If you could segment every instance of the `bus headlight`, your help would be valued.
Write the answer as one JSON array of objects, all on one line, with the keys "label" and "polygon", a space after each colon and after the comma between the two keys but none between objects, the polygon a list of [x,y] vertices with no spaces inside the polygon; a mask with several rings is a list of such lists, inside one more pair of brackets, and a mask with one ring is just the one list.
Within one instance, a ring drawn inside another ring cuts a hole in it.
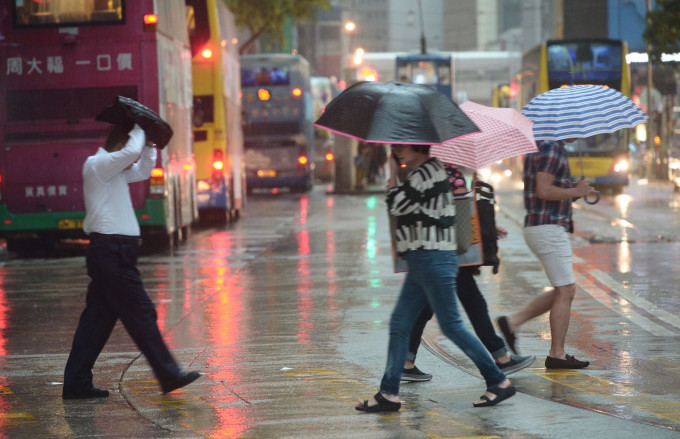
[{"label": "bus headlight", "polygon": [[614,171],[618,173],[621,173],[628,172],[630,166],[628,160],[624,159],[622,159],[614,163]]}]

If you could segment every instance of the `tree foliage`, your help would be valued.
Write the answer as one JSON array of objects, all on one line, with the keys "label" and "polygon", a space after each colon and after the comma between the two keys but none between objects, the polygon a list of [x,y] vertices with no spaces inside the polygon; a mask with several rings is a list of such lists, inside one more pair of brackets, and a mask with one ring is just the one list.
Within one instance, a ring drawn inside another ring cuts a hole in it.
[{"label": "tree foliage", "polygon": [[[650,56],[653,63],[661,63],[661,57],[662,53],[675,53],[680,51],[680,0],[656,0],[656,7],[647,13],[647,27],[644,32],[643,36],[646,42],[652,46],[652,50]],[[678,64],[674,63],[677,68]]]},{"label": "tree foliage", "polygon": [[284,20],[289,17],[295,22],[308,22],[314,17],[317,7],[328,11],[331,6],[331,0],[223,0],[235,16],[236,26],[250,30],[250,37],[239,48],[241,55],[247,51],[262,34],[272,34],[283,38]]}]

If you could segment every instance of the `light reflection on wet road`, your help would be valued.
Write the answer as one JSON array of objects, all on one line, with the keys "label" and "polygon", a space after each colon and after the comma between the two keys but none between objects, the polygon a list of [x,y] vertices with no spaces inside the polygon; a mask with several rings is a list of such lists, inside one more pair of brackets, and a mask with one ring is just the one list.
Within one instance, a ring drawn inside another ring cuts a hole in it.
[{"label": "light reflection on wet road", "polygon": [[[518,397],[492,410],[478,411],[469,406],[483,389],[480,380],[457,370],[423,350],[418,363],[436,375],[433,382],[403,386],[404,407],[399,414],[379,416],[355,414],[353,401],[374,394],[384,365],[388,320],[403,275],[393,274],[383,195],[329,196],[318,190],[308,195],[253,196],[243,219],[223,230],[200,230],[173,254],[142,257],[140,268],[146,287],[157,305],[160,327],[182,366],[205,371],[207,376],[182,391],[162,397],[146,363],[120,326],[116,329],[96,368],[96,383],[115,390],[106,404],[61,403],[59,381],[82,302],[87,281],[83,257],[9,260],[0,267],[0,434],[21,437],[119,436],[130,437],[419,437],[488,436],[511,437],[570,437],[563,428],[580,437],[606,437],[606,432],[625,431],[635,437],[680,432],[680,383],[678,269],[669,269],[678,258],[678,209],[674,195],[649,187],[631,187],[626,198],[605,198],[595,207],[580,208],[575,215],[578,238],[574,241],[578,282],[583,289],[577,296],[568,341],[570,352],[594,362],[588,370],[548,372],[541,365],[549,345],[547,316],[525,326],[520,335],[519,348],[540,358],[532,367],[511,377],[520,390]],[[502,187],[498,194],[503,209],[498,220],[512,235],[501,243],[502,270],[496,277],[487,272],[478,280],[493,317],[517,309],[548,283],[520,235],[521,198]],[[424,336],[464,372],[472,371],[470,363],[430,323]],[[597,413],[612,414],[603,420]]]}]

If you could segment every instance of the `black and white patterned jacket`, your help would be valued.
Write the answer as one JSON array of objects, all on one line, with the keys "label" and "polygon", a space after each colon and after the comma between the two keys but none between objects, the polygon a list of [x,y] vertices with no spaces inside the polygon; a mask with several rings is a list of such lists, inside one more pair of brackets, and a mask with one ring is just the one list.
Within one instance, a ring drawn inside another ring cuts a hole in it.
[{"label": "black and white patterned jacket", "polygon": [[391,189],[387,194],[387,203],[389,212],[397,218],[396,231],[396,251],[402,255],[407,251],[420,249],[433,250],[456,250],[456,244],[454,223],[455,219],[455,207],[448,179],[448,175],[442,162],[435,158],[431,158],[422,165],[409,173],[405,182],[399,186]]}]

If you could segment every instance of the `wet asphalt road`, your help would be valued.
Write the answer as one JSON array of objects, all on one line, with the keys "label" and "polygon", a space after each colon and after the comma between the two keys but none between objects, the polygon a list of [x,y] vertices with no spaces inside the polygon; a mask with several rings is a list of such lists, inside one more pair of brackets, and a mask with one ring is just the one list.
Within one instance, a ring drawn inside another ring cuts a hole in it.
[{"label": "wet asphalt road", "polygon": [[[174,253],[143,256],[139,267],[147,289],[157,305],[160,327],[179,362],[186,368],[204,371],[206,376],[186,388],[163,397],[148,365],[121,326],[117,326],[95,368],[95,384],[113,391],[105,401],[61,401],[62,373],[88,282],[81,250],[71,249],[54,258],[6,258],[0,266],[0,437],[93,437],[398,438],[501,437],[505,438],[680,437],[680,340],[679,261],[680,198],[667,184],[631,185],[621,197],[605,197],[596,207],[578,203],[574,244],[578,288],[568,339],[568,353],[591,360],[590,368],[580,371],[546,371],[542,361],[550,346],[547,315],[523,326],[519,335],[519,350],[539,357],[532,367],[510,376],[520,393],[493,409],[474,409],[471,404],[484,390],[483,382],[460,351],[440,335],[436,322],[428,325],[425,335],[427,349],[421,349],[417,366],[435,375],[431,382],[402,385],[404,405],[399,413],[379,415],[356,413],[355,400],[368,398],[376,391],[384,367],[389,316],[404,275],[393,273],[383,195],[328,195],[321,186],[308,194],[254,195],[240,221],[221,230],[200,229]],[[538,263],[524,243],[520,226],[523,212],[518,190],[509,182],[500,185],[498,222],[511,232],[501,243],[501,270],[497,276],[485,271],[478,281],[494,318],[517,309],[548,285]]]}]

